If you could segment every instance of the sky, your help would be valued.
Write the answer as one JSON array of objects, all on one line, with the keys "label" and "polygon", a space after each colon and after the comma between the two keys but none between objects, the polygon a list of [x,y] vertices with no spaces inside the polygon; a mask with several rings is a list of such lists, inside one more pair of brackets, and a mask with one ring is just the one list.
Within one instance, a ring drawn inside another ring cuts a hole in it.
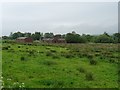
[{"label": "sky", "polygon": [[2,16],[2,35],[9,35],[11,31],[13,33],[18,31],[23,32],[32,32],[30,33],[36,32],[40,32],[44,33],[48,32],[52,32],[56,34],[65,34],[69,32],[75,31],[76,33],[83,34],[101,34],[105,32],[110,33],[110,34],[118,32],[118,3],[116,2],[6,2],[2,4],[2,12],[1,10]]}]

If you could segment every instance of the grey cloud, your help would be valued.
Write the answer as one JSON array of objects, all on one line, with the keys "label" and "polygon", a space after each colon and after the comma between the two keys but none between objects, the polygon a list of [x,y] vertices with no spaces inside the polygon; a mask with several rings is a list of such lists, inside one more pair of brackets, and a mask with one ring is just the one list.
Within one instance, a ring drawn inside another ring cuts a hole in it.
[{"label": "grey cloud", "polygon": [[27,32],[32,32],[36,31],[45,32],[64,33],[70,32],[73,30],[77,32],[78,33],[85,33],[98,34],[103,32],[106,31],[109,33],[112,33],[117,32],[117,27],[118,15],[117,11],[118,7],[117,6],[117,2],[111,2],[105,3],[107,2],[102,3],[96,2],[90,3],[92,2],[82,3],[64,3],[66,2],[61,3],[57,3],[53,2],[55,3],[7,3],[3,4],[2,8],[3,10],[2,14],[3,16],[2,21],[3,31],[3,35],[9,35],[10,32],[20,31]]}]

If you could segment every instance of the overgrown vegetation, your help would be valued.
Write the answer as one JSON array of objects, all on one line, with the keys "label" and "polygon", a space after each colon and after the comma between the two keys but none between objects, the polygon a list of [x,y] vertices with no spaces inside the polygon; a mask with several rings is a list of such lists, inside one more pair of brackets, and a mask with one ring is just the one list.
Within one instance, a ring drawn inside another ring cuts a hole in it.
[{"label": "overgrown vegetation", "polygon": [[[64,35],[59,34],[55,35],[52,33],[46,33],[44,34],[40,32],[30,33],[31,32],[26,33],[18,32],[12,33],[8,36],[2,36],[2,39],[7,40],[13,40],[19,37],[30,37],[34,40],[43,40],[43,38],[52,38],[56,37],[59,38],[63,38],[65,39],[67,43],[89,43],[87,42],[91,43],[89,42],[100,43],[120,43],[120,33],[115,33],[112,35],[110,35],[106,32],[102,33],[104,34],[98,35],[83,34],[81,35],[74,32],[76,31],[71,32],[73,33],[62,34]],[[4,41],[7,42],[9,41]]]},{"label": "overgrown vegetation", "polygon": [[94,44],[54,44],[34,43],[30,45],[26,44],[20,44],[8,42],[4,42],[2,46],[2,70],[3,83],[3,87],[10,88],[8,87],[15,88],[13,87],[26,88],[89,88],[117,88],[118,86],[118,77],[119,69],[118,71],[119,57],[118,44],[98,44],[100,43]]}]

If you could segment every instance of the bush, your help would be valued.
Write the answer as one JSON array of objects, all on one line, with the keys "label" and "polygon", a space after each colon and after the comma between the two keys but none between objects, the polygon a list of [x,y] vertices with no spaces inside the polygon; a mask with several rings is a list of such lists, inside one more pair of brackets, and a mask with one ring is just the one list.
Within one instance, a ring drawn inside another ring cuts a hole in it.
[{"label": "bush", "polygon": [[86,80],[90,81],[94,80],[93,75],[91,72],[87,72],[85,78],[86,76]]},{"label": "bush", "polygon": [[26,58],[22,56],[20,59],[22,60],[20,61],[24,61],[25,59]]},{"label": "bush", "polygon": [[97,63],[97,61],[93,59],[90,59],[90,64],[92,65],[96,65]]}]

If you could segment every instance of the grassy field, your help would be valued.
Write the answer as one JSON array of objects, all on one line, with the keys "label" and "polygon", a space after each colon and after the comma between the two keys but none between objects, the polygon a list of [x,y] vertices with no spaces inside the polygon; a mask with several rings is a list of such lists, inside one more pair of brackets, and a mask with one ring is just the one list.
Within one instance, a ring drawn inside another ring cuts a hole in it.
[{"label": "grassy field", "polygon": [[118,49],[118,45],[116,44],[60,44],[62,45],[55,44],[49,45],[51,44],[32,44],[26,45],[22,44],[10,43],[3,43],[2,46],[2,69],[3,81],[3,86],[7,88],[7,87],[11,88],[18,87],[23,88],[21,87],[32,88],[117,88],[118,86],[118,57],[119,59],[118,54],[119,54]]}]

